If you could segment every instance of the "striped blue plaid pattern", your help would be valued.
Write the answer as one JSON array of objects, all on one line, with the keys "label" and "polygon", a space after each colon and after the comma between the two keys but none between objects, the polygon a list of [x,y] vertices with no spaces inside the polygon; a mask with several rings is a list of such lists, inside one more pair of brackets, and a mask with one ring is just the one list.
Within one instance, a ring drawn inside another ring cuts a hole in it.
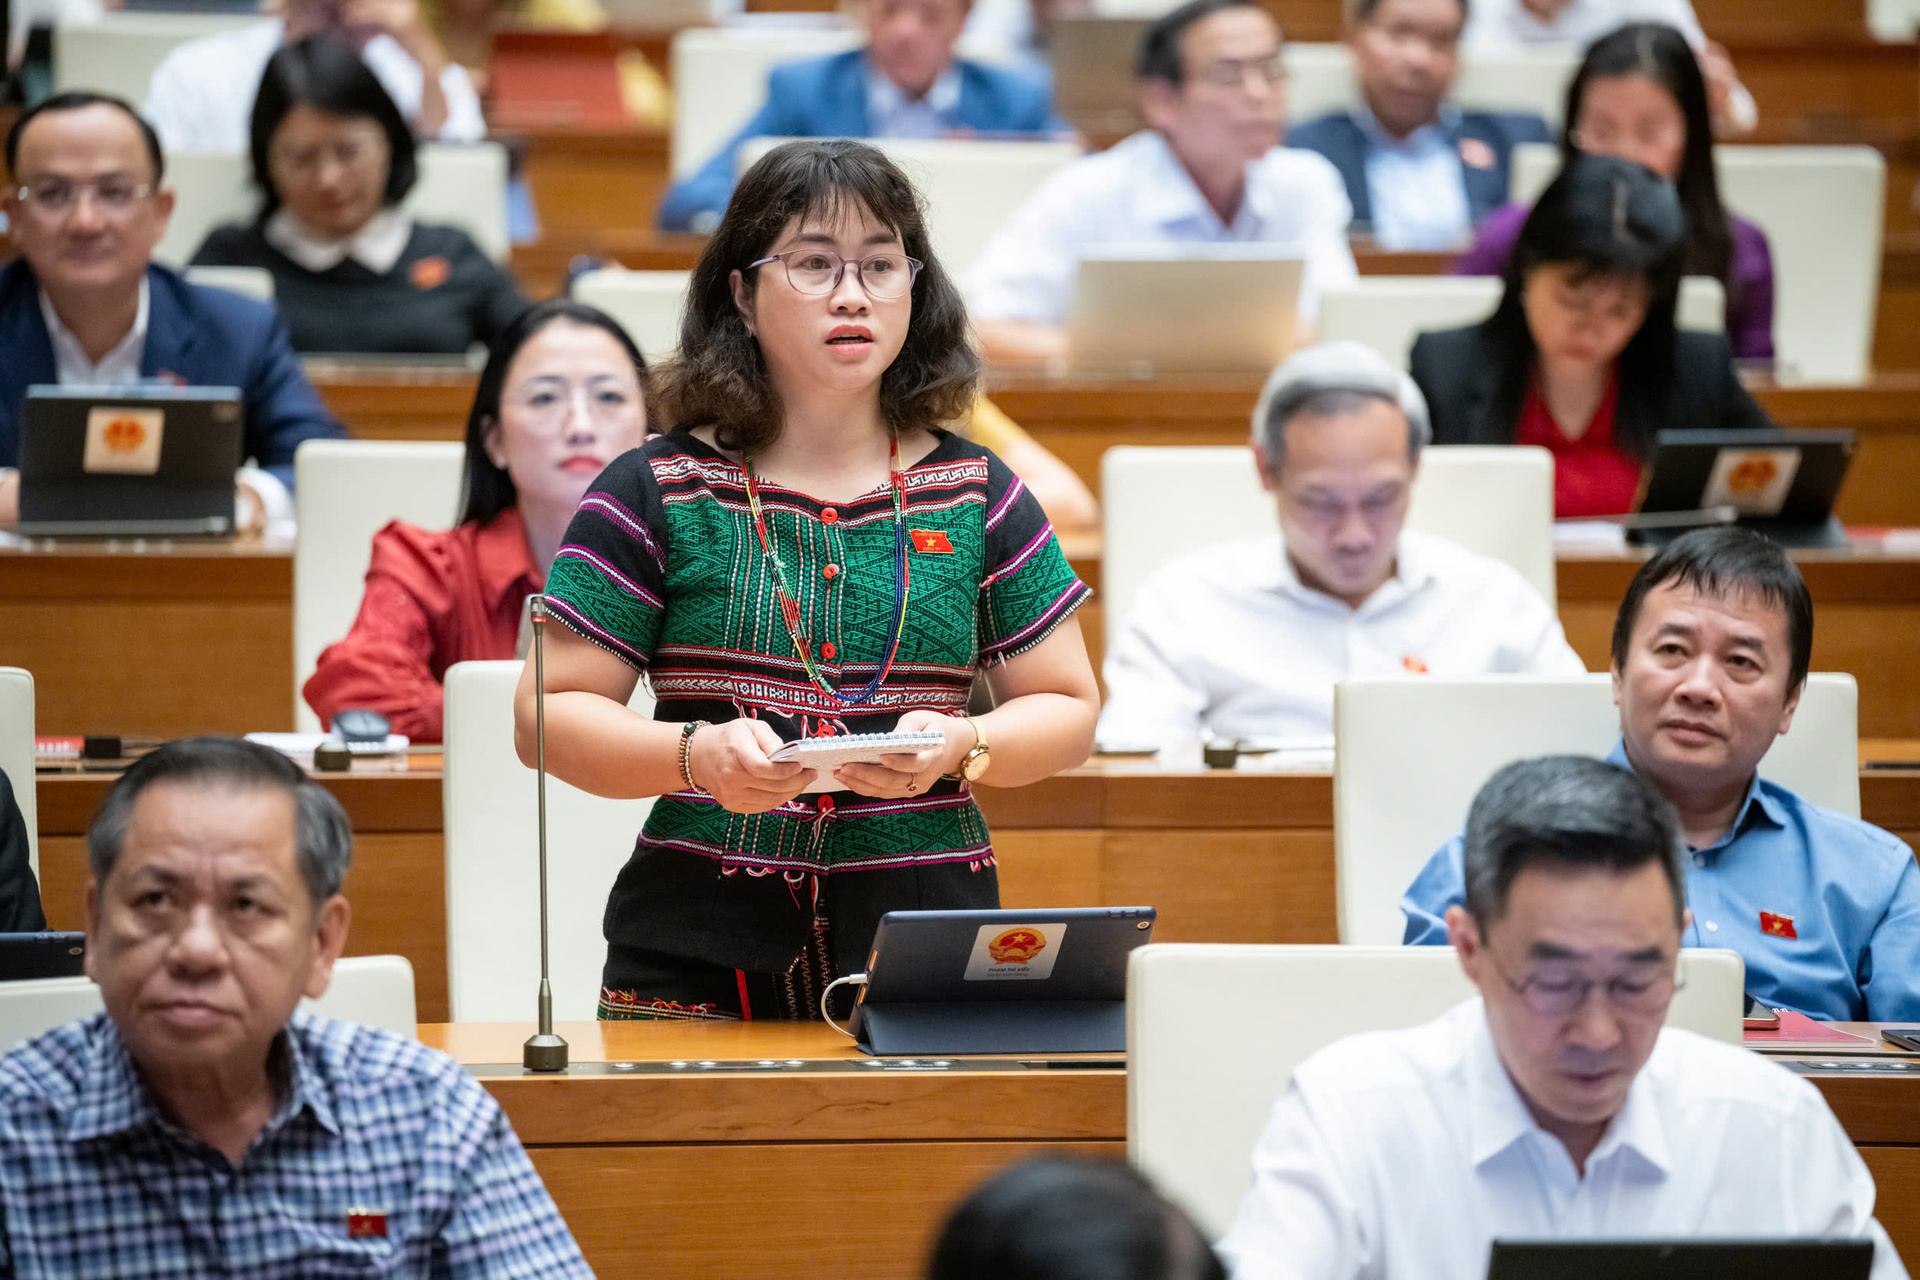
[{"label": "striped blue plaid pattern", "polygon": [[[478,1082],[448,1056],[382,1030],[296,1013],[274,1051],[292,1087],[238,1167],[161,1115],[110,1019],[100,1014],[38,1036],[0,1061],[0,1276],[46,1278],[243,1276],[260,1280],[313,1276],[518,1277],[592,1276],[569,1231],[500,1108]],[[369,1216],[350,1235],[349,1210]]]}]

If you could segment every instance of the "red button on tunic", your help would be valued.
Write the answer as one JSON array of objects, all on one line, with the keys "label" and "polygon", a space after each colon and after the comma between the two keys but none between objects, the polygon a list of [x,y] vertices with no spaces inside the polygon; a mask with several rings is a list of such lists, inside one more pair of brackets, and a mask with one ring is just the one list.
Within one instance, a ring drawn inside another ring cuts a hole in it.
[{"label": "red button on tunic", "polygon": [[820,651],[823,658],[831,662],[836,657],[837,651],[836,646],[830,642],[821,645]]},{"label": "red button on tunic", "polygon": [[821,519],[825,523],[830,525],[836,523],[838,518],[838,514],[836,508],[828,507],[822,511]]},{"label": "red button on tunic", "polygon": [[837,576],[840,571],[838,566],[833,564],[829,564],[823,567],[822,572],[823,577],[830,580]]}]

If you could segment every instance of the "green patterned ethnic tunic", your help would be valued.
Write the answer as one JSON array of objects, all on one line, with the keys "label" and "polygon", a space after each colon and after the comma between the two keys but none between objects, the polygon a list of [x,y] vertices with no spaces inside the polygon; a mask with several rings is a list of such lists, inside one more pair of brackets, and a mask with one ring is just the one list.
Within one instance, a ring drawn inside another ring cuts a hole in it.
[{"label": "green patterned ethnic tunic", "polygon": [[[936,448],[904,472],[911,589],[899,651],[891,673],[867,704],[844,709],[809,681],[793,648],[751,517],[741,468],[683,431],[617,458],[597,480],[570,525],[545,587],[554,617],[648,675],[662,722],[759,717],[786,739],[807,735],[887,731],[909,710],[963,714],[976,670],[1037,646],[1091,594],[1069,566],[1038,503],[999,458],[957,436],[941,432]],[[817,914],[830,922],[836,971],[860,969],[881,915],[888,910],[996,907],[998,894],[990,834],[966,785],[942,778],[924,795],[877,800],[846,791],[803,795],[763,815],[731,814],[708,795],[683,789],[657,801],[610,896],[603,925],[608,941],[743,970],[784,970],[807,948]],[[875,677],[890,638],[895,602],[896,548],[891,484],[836,507],[764,481],[759,488],[767,527],[825,680],[850,693]]]}]

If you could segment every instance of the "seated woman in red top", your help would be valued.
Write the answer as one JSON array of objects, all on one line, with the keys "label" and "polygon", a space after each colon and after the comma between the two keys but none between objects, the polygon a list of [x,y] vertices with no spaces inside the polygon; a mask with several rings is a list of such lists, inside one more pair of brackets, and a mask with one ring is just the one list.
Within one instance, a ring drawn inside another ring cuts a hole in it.
[{"label": "seated woman in red top", "polygon": [[1428,401],[1436,445],[1517,443],[1543,446],[1554,453],[1556,517],[1577,518],[1623,513],[1633,506],[1642,464],[1662,428],[1755,429],[1772,425],[1737,380],[1724,335],[1677,330],[1675,318],[1685,245],[1685,221],[1673,186],[1642,165],[1612,157],[1577,154],[1536,203],[1506,264],[1504,296],[1491,318],[1475,326],[1420,335],[1412,350],[1411,373]]},{"label": "seated woman in red top", "polygon": [[435,532],[395,521],[375,535],[363,603],[347,637],[323,650],[303,696],[325,723],[345,708],[368,708],[386,714],[394,731],[421,742],[441,740],[445,669],[460,661],[515,658],[527,596],[540,591],[572,515],[591,483],[610,461],[645,441],[649,419],[648,374],[641,354],[620,325],[598,309],[562,299],[531,306],[502,331],[479,380],[467,427],[463,509],[457,528]]}]

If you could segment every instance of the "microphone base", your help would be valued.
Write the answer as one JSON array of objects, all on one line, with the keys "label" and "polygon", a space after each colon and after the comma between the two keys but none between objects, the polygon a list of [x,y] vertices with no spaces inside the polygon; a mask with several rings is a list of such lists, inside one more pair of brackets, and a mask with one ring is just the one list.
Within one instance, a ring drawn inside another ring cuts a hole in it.
[{"label": "microphone base", "polygon": [[523,1069],[536,1072],[558,1072],[568,1069],[569,1051],[567,1042],[556,1034],[535,1034],[525,1042],[523,1049]]}]

